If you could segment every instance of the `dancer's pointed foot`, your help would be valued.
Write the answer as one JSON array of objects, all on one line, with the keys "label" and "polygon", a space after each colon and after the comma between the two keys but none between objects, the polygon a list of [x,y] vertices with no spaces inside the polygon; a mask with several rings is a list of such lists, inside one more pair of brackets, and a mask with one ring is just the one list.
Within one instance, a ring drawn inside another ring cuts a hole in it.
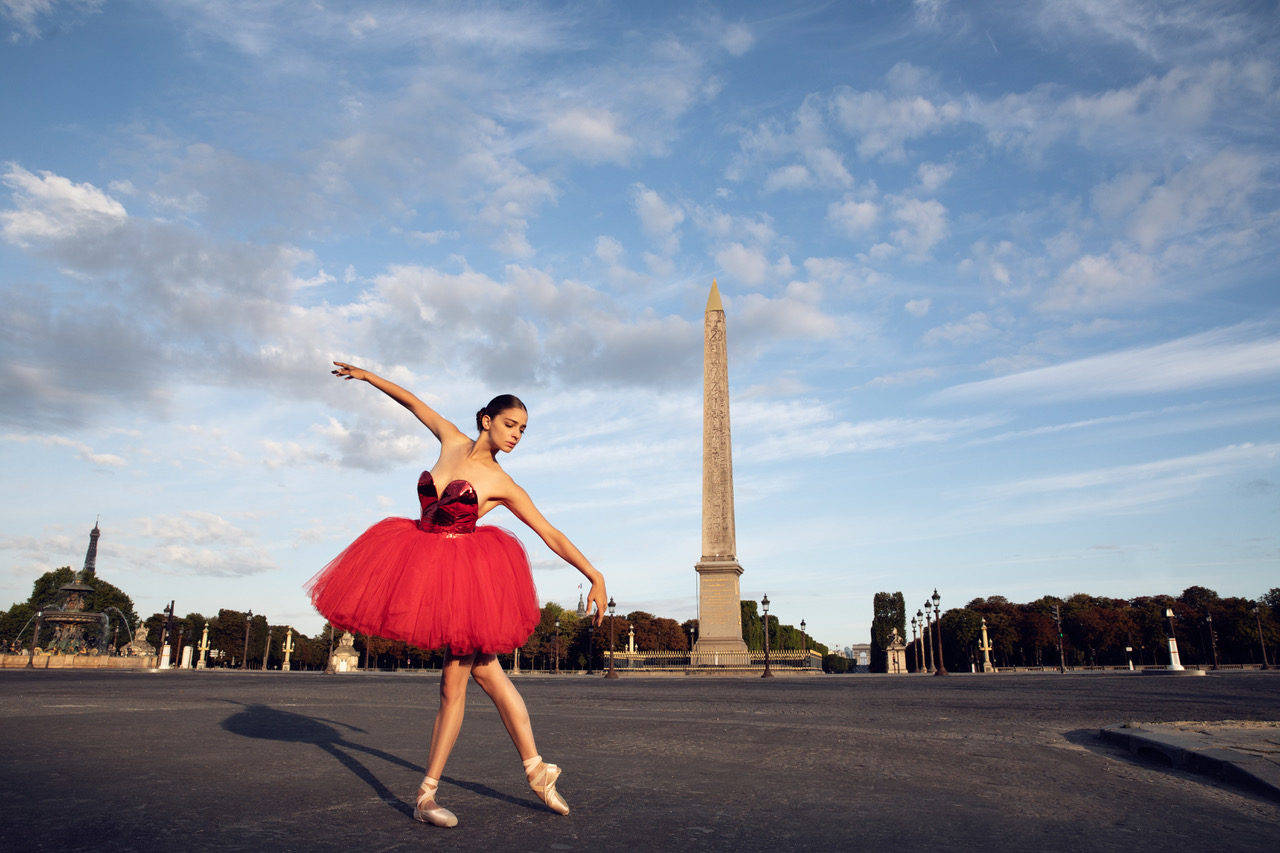
[{"label": "dancer's pointed foot", "polygon": [[458,821],[457,817],[449,810],[441,807],[435,802],[435,796],[439,781],[427,776],[418,789],[413,816],[415,820],[441,827],[452,827],[457,825]]},{"label": "dancer's pointed foot", "polygon": [[539,796],[550,809],[565,816],[569,813],[569,806],[555,788],[556,782],[562,771],[557,765],[545,763],[539,755],[523,762],[531,789]]}]

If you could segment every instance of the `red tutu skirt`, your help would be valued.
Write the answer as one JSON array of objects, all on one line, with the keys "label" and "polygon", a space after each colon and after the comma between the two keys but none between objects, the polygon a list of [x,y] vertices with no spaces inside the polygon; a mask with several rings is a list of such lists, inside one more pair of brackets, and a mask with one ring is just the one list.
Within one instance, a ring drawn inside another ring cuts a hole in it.
[{"label": "red tutu skirt", "polygon": [[405,518],[387,518],[372,526],[306,584],[315,608],[339,629],[401,641],[422,649],[448,648],[455,656],[473,653],[508,653],[526,643],[541,615],[525,549],[513,534],[496,526],[477,526],[472,532],[446,533],[424,530],[419,522]]}]

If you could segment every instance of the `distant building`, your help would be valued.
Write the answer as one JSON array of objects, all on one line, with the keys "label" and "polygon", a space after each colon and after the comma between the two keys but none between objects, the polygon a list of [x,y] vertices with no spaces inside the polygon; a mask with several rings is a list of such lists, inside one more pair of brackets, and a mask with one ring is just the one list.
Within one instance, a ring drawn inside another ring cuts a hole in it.
[{"label": "distant building", "polygon": [[846,655],[850,660],[850,672],[870,672],[870,662],[871,648],[870,644],[854,644],[846,648]]}]

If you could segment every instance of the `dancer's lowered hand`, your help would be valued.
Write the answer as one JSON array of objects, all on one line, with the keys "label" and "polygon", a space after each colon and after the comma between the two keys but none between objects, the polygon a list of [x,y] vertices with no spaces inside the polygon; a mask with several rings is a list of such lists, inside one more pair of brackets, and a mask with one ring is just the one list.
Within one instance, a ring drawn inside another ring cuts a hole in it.
[{"label": "dancer's lowered hand", "polygon": [[[586,610],[591,617],[594,627],[601,627],[608,602],[608,598],[605,588],[603,579],[593,583],[587,598]],[[594,602],[597,611],[591,615],[591,606]]]}]

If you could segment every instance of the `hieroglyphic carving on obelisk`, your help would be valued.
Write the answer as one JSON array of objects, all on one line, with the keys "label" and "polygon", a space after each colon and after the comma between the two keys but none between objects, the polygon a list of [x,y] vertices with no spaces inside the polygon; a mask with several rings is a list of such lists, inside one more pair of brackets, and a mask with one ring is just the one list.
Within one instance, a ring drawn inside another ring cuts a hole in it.
[{"label": "hieroglyphic carving on obelisk", "polygon": [[693,662],[699,664],[714,663],[718,653],[748,651],[741,635],[741,621],[739,577],[743,571],[736,558],[725,314],[716,282],[713,282],[704,317],[704,395],[702,557],[695,568],[699,576],[699,635],[694,649]]}]

